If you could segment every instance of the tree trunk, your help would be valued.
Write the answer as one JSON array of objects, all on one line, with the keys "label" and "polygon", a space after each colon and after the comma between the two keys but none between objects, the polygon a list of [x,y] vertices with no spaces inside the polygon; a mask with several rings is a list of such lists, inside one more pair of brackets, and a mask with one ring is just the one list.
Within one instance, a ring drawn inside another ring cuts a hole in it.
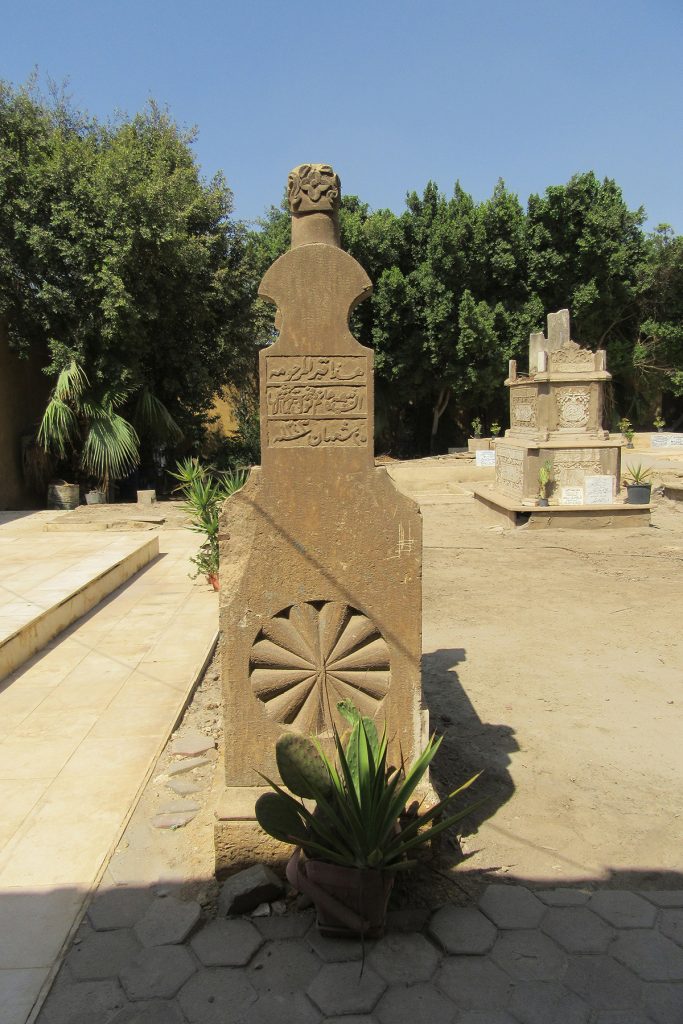
[{"label": "tree trunk", "polygon": [[430,442],[430,453],[433,454],[435,446],[437,433],[440,419],[446,408],[449,402],[451,394],[451,390],[449,386],[443,386],[440,391],[436,402],[433,408],[433,415]]}]

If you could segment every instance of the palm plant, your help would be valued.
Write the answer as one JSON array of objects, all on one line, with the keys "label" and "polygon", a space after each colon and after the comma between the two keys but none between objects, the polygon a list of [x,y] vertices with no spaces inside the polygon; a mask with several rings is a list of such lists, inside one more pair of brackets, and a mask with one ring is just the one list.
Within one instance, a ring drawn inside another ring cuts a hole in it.
[{"label": "palm plant", "polygon": [[84,370],[73,360],[59,375],[53,392],[43,415],[37,437],[42,447],[64,460],[72,453],[77,456],[80,452],[79,468],[99,483],[102,490],[107,492],[111,481],[124,477],[134,469],[139,460],[139,439],[135,428],[117,411],[129,398],[130,392],[121,388],[106,388],[98,396],[92,391]]},{"label": "palm plant", "polygon": [[134,389],[119,386],[103,388],[99,392],[92,388],[84,369],[73,360],[60,373],[42,418],[37,435],[39,446],[63,460],[74,457],[74,468],[95,479],[101,490],[107,493],[111,482],[127,476],[140,463],[140,435],[163,441],[180,440],[181,431],[162,402],[145,387],[140,391],[133,413],[134,424],[118,412],[136,395]]}]

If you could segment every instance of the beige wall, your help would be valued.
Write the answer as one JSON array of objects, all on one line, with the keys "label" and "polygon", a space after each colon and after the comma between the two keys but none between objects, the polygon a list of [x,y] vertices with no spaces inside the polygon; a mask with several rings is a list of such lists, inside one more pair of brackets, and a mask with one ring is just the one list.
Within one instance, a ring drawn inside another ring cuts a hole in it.
[{"label": "beige wall", "polygon": [[9,348],[4,327],[0,322],[0,510],[36,507],[40,499],[29,494],[24,486],[21,468],[21,437],[33,430],[41,415],[46,403],[50,388],[50,380],[40,371],[46,362],[46,356],[38,357],[34,354],[28,359],[19,359]]},{"label": "beige wall", "polygon": [[227,387],[223,392],[217,395],[214,400],[214,404],[211,411],[212,415],[218,415],[218,420],[211,426],[211,430],[221,435],[230,436],[236,432],[238,425],[234,411],[234,393]]}]

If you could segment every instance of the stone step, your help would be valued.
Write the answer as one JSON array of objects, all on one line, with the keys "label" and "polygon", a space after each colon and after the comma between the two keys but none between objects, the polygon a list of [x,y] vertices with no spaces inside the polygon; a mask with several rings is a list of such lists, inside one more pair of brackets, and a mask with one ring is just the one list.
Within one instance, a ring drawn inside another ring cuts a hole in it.
[{"label": "stone step", "polygon": [[89,611],[159,554],[159,536],[143,538],[138,535],[119,535],[103,538],[101,534],[82,533],[68,538],[0,536],[0,681],[23,664],[57,635]]}]

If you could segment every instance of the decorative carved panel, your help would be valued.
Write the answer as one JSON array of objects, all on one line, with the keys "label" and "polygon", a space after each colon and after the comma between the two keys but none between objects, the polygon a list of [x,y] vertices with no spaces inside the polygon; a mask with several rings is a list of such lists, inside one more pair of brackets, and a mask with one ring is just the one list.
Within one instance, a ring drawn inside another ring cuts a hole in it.
[{"label": "decorative carved panel", "polygon": [[498,448],[496,452],[496,488],[503,493],[515,497],[521,497],[523,493],[524,465],[524,452],[520,449]]},{"label": "decorative carved panel", "polygon": [[533,428],[537,426],[537,396],[529,391],[521,394],[513,394],[511,397],[511,423],[512,427]]},{"label": "decorative carved panel", "polygon": [[377,628],[367,616],[343,602],[311,601],[286,608],[263,625],[253,645],[250,658],[249,675],[252,692],[264,705],[267,716],[277,723],[291,726],[299,732],[330,735],[336,704],[340,699],[351,699],[364,714],[375,716],[390,687],[390,663],[388,646]]},{"label": "decorative carved panel", "polygon": [[599,450],[593,449],[575,449],[555,452],[553,457],[554,475],[557,488],[576,486],[583,486],[585,475],[599,475],[603,472]]},{"label": "decorative carved panel", "polygon": [[551,353],[550,354],[550,369],[560,372],[587,372],[594,369],[595,359],[594,353],[589,350],[582,349],[577,346],[572,348],[563,348]]},{"label": "decorative carved panel", "polygon": [[590,412],[590,388],[566,387],[556,388],[555,397],[558,413],[558,424],[560,428],[571,429],[579,429],[588,425]]}]

